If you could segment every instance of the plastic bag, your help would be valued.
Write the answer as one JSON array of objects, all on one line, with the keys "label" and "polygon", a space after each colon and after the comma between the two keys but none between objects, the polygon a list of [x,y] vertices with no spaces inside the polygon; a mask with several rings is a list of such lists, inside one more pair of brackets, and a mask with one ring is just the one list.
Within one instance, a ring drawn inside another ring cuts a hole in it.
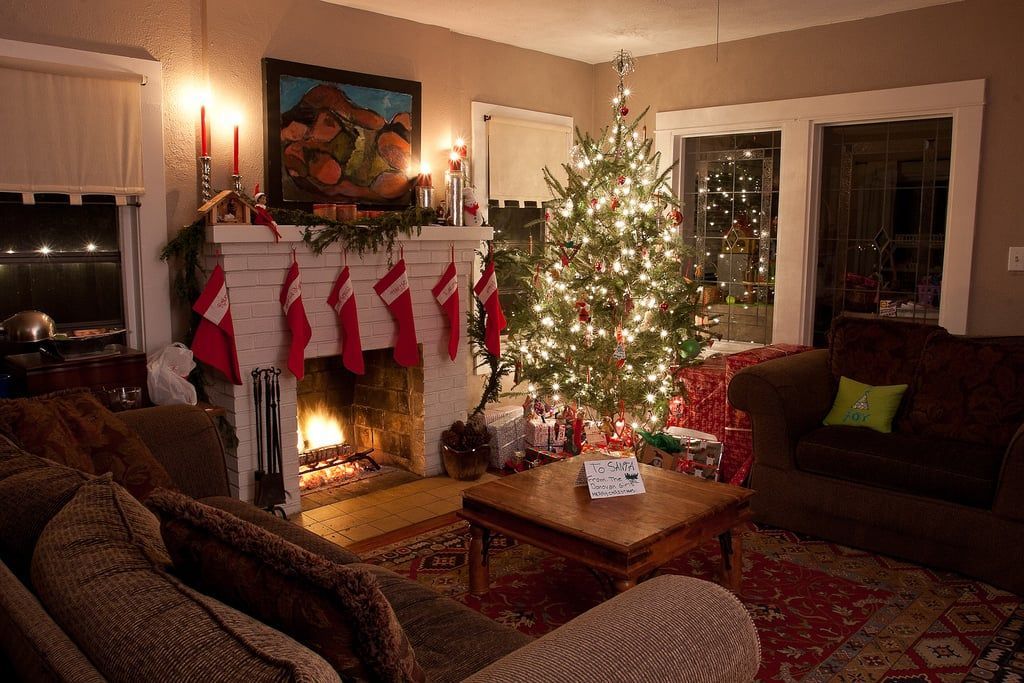
[{"label": "plastic bag", "polygon": [[179,342],[166,347],[152,357],[147,364],[147,381],[150,400],[157,405],[189,404],[194,405],[198,402],[195,387],[185,379],[195,367],[192,351]]}]

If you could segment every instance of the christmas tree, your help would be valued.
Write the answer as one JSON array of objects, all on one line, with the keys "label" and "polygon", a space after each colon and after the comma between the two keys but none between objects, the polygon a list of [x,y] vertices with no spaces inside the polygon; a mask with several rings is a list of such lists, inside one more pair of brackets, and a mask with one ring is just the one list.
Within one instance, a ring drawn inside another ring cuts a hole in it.
[{"label": "christmas tree", "polygon": [[546,168],[545,177],[554,199],[546,213],[545,244],[522,256],[529,297],[510,318],[509,350],[530,393],[558,404],[574,403],[593,417],[611,417],[627,411],[634,428],[653,429],[663,422],[670,397],[683,391],[676,379],[680,368],[694,362],[710,335],[694,321],[697,310],[697,284],[683,277],[682,260],[686,252],[681,236],[679,203],[668,184],[671,168],[659,171],[659,155],[652,150],[653,142],[637,130],[645,113],[628,120],[630,93],[623,80],[635,68],[631,55],[622,50],[612,64],[619,76],[618,92],[612,100],[613,123],[596,139],[578,130],[563,184]]}]

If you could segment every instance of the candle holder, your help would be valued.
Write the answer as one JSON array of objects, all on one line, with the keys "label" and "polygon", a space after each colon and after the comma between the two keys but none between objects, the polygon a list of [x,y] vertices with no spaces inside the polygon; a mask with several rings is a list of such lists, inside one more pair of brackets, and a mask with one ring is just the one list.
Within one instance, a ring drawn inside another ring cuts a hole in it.
[{"label": "candle holder", "polygon": [[204,204],[213,197],[211,179],[211,157],[207,155],[203,155],[199,157],[200,167],[200,173],[201,193]]},{"label": "candle holder", "polygon": [[237,193],[242,194],[243,192],[241,175],[237,174],[234,174],[231,176],[232,180],[232,189]]},{"label": "candle holder", "polygon": [[423,209],[431,208],[433,203],[433,197],[434,191],[432,187],[426,186],[418,186],[415,188],[416,192],[416,206]]},{"label": "candle holder", "polygon": [[450,213],[449,225],[461,227],[465,225],[463,211],[464,207],[463,196],[463,190],[465,181],[461,169],[456,171],[450,171],[446,172],[446,197]]}]

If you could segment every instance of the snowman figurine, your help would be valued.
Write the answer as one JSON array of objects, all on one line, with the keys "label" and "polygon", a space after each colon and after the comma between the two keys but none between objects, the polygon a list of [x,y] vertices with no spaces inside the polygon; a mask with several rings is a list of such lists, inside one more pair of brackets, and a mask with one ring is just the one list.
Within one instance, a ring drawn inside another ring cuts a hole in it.
[{"label": "snowman figurine", "polygon": [[466,185],[463,189],[462,193],[463,199],[463,220],[465,226],[482,226],[484,223],[484,216],[483,209],[476,197],[475,189],[471,186]]}]

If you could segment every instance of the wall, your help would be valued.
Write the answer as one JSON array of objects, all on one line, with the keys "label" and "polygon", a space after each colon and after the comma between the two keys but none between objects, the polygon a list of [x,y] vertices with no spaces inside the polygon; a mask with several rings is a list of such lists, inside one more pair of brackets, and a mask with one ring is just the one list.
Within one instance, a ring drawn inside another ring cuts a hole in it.
[{"label": "wall", "polygon": [[[241,111],[241,172],[247,189],[263,175],[263,96],[260,58],[269,57],[420,81],[423,87],[422,146],[424,156],[434,169],[441,169],[451,138],[470,133],[470,102],[476,100],[575,116],[582,127],[590,126],[593,66],[458,34],[448,30],[341,7],[316,0],[83,0],[6,0],[0,7],[0,37],[161,60],[164,74],[164,139],[167,171],[168,233],[193,220],[197,202],[196,161],[198,142],[198,115],[187,94],[207,76],[216,103]],[[225,124],[214,125],[212,147],[215,187],[229,185],[230,136]]]},{"label": "wall", "polygon": [[[627,80],[634,95],[629,107],[636,113],[651,105],[648,126],[653,130],[653,112],[850,92],[980,78],[988,80],[968,329],[970,334],[1024,334],[1024,276],[1006,271],[1008,246],[1024,244],[1024,226],[1018,200],[1024,137],[1020,132],[1022,99],[1024,95],[1024,45],[1018,36],[1024,23],[1024,3],[1019,0],[968,0],[964,2],[846,23],[824,26],[721,44],[716,62],[714,46],[672,52],[638,59],[637,72]],[[596,67],[594,121],[599,127],[611,119],[607,103],[614,92],[616,76],[607,63]]]}]

